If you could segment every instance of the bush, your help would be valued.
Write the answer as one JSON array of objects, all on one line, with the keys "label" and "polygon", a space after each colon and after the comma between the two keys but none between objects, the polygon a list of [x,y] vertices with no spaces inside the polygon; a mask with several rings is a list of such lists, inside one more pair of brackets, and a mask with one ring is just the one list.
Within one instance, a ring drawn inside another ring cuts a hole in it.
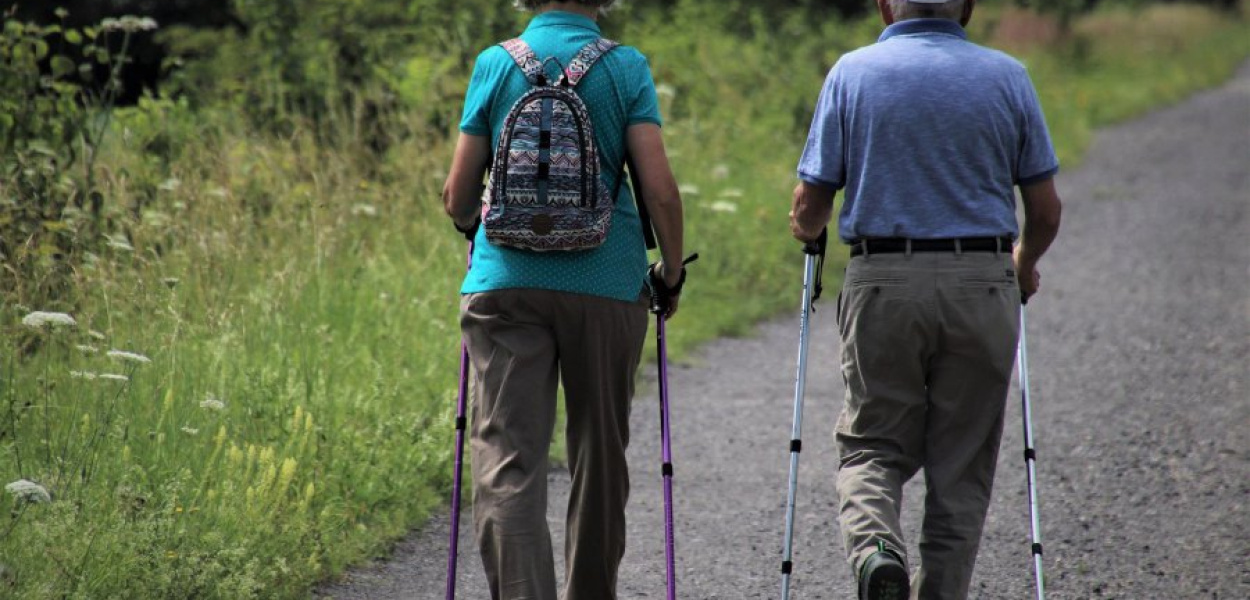
[{"label": "bush", "polygon": [[[44,26],[6,19],[0,41],[0,206],[0,288],[29,303],[61,298],[75,269],[88,254],[96,250],[112,228],[106,223],[105,194],[97,182],[97,161],[109,127],[131,33],[156,27],[150,19],[129,18],[105,20],[97,27],[72,28],[57,24]],[[98,65],[108,73],[105,83],[97,90],[88,85]],[[110,38],[120,37],[120,52],[110,51]]]}]

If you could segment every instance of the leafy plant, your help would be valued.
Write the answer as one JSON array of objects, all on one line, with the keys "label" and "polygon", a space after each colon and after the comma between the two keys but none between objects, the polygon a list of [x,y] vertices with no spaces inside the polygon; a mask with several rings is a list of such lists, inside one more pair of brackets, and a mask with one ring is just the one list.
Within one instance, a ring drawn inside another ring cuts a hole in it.
[{"label": "leafy plant", "polygon": [[[0,253],[0,290],[16,290],[16,298],[32,301],[60,298],[77,263],[89,252],[96,249],[108,231],[104,218],[105,191],[98,186],[96,177],[99,152],[108,132],[132,33],[157,27],[153,20],[134,17],[107,19],[95,27],[73,28],[63,25],[67,12],[56,12],[62,23],[42,26],[6,18],[0,38]],[[89,85],[98,67],[107,74],[98,89]],[[119,36],[120,51],[113,51],[111,43]]]}]

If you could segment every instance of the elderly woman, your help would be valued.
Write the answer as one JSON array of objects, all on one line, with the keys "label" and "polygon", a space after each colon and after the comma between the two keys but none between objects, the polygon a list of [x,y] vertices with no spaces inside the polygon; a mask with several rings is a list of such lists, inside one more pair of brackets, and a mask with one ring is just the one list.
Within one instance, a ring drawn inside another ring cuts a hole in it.
[{"label": "elderly woman", "polygon": [[[477,226],[482,210],[483,181],[511,108],[533,85],[511,53],[518,45],[488,47],[478,57],[466,96],[460,135],[442,198],[448,215],[473,241],[472,266],[462,285],[461,325],[475,375],[472,401],[471,450],[476,535],[493,599],[557,599],[551,539],[546,523],[548,452],[556,420],[557,380],[564,385],[568,460],[572,481],[565,546],[565,600],[607,600],[616,598],[617,571],[625,549],[625,508],[629,487],[625,450],[629,439],[628,420],[636,372],[647,327],[647,260],[640,214],[628,186],[619,185],[628,150],[662,253],[652,278],[666,295],[666,316],[675,313],[682,275],[682,214],[680,197],[664,150],[654,83],[645,56],[629,46],[612,47],[585,74],[575,89],[589,110],[599,160],[600,184],[618,192],[606,239],[597,248],[567,252],[539,252],[492,243]],[[536,13],[520,38],[554,77],[584,48],[601,38],[597,20],[616,0],[543,1],[517,0],[516,6]]]}]

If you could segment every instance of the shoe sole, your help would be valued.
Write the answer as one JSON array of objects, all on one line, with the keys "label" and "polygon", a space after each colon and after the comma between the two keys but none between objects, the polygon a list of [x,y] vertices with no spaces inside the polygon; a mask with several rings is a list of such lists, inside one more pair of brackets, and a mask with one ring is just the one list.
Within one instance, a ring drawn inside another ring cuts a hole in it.
[{"label": "shoe sole", "polygon": [[873,571],[867,583],[867,600],[908,600],[909,591],[909,581],[906,571],[901,565],[893,564],[886,564],[880,566]]}]

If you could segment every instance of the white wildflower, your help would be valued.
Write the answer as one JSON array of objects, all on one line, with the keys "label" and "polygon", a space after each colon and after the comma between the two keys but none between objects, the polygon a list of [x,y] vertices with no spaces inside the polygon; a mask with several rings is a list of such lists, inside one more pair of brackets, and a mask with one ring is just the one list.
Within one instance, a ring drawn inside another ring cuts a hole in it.
[{"label": "white wildflower", "polygon": [[697,195],[701,193],[697,185],[690,184],[683,184],[679,186],[679,192],[683,195]]},{"label": "white wildflower", "polygon": [[729,177],[730,171],[729,167],[722,163],[715,166],[712,171],[712,177],[717,180],[723,180]]},{"label": "white wildflower", "polygon": [[99,374],[97,378],[101,379],[122,382],[129,382],[129,377],[119,374],[107,373]]},{"label": "white wildflower", "polygon": [[23,325],[32,328],[39,329],[46,326],[53,327],[72,327],[77,325],[76,320],[68,314],[59,312],[34,311],[26,315],[22,320]]},{"label": "white wildflower", "polygon": [[154,30],[158,28],[158,24],[154,19],[147,17],[139,17],[127,15],[119,18],[107,18],[102,20],[100,24],[100,30],[107,32],[119,31],[129,33]]},{"label": "white wildflower", "polygon": [[744,194],[742,190],[737,188],[728,188],[721,191],[717,196],[724,198],[741,198]]},{"label": "white wildflower", "polygon": [[133,251],[134,249],[132,245],[126,240],[122,238],[105,235],[105,237],[108,241],[107,245],[108,247],[124,251]]},{"label": "white wildflower", "polygon": [[200,402],[199,406],[207,410],[216,411],[221,411],[225,409],[225,403],[211,393],[207,395],[206,399]]},{"label": "white wildflower", "polygon": [[181,185],[181,181],[176,178],[170,178],[158,185],[158,189],[171,192],[177,190]]},{"label": "white wildflower", "polygon": [[175,277],[166,277],[161,279],[162,284],[171,289],[175,287],[180,283],[180,279]]},{"label": "white wildflower", "polygon": [[657,96],[671,98],[676,97],[676,90],[674,86],[664,83],[656,85],[656,90]]},{"label": "white wildflower", "polygon": [[229,195],[228,191],[223,188],[220,187],[209,190],[207,193],[209,195],[221,199],[226,199]]},{"label": "white wildflower", "polygon": [[5,490],[20,500],[35,503],[49,503],[52,501],[51,496],[47,489],[40,484],[24,479],[20,479],[10,483],[5,486]]},{"label": "white wildflower", "polygon": [[107,352],[107,356],[114,359],[139,363],[144,364],[150,363],[151,359],[146,356],[137,353],[113,349]]},{"label": "white wildflower", "polygon": [[351,211],[352,216],[357,216],[374,217],[378,216],[378,209],[372,205],[366,204],[359,204],[359,203],[352,206]]},{"label": "white wildflower", "polygon": [[181,431],[189,435],[194,436],[198,434],[199,430],[195,428],[192,428],[188,426],[182,426]]},{"label": "white wildflower", "polygon": [[101,341],[106,339],[106,336],[102,333],[98,331],[93,330],[89,330],[88,335],[93,338]]},{"label": "white wildflower", "polygon": [[96,354],[100,351],[97,347],[90,345],[79,344],[74,346],[77,350],[85,354]]},{"label": "white wildflower", "polygon": [[97,378],[97,374],[93,372],[79,371],[70,371],[70,376],[73,378],[80,379],[93,380]]},{"label": "white wildflower", "polygon": [[732,213],[737,212],[738,208],[737,204],[725,201],[715,201],[708,207],[715,212],[721,212]]}]

